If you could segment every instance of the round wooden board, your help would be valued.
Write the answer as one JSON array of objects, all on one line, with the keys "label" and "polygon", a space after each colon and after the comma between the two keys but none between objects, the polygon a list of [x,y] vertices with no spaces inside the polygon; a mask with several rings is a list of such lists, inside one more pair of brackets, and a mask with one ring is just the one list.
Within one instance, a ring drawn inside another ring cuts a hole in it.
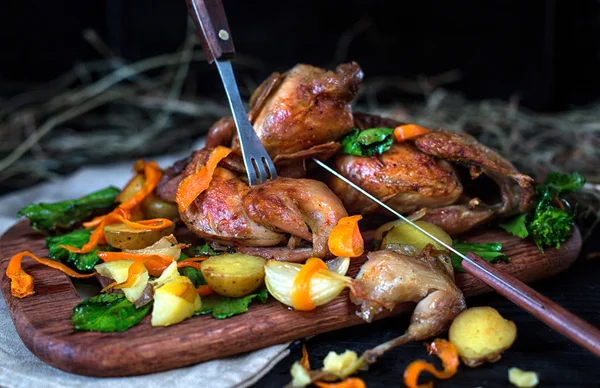
[{"label": "round wooden board", "polygon": [[[265,304],[254,303],[247,313],[222,320],[215,319],[210,316],[199,316],[170,327],[151,327],[148,316],[138,325],[123,333],[74,332],[70,323],[72,309],[80,300],[70,280],[66,275],[27,258],[23,260],[23,269],[35,278],[35,295],[22,299],[14,298],[10,292],[10,282],[5,273],[10,257],[26,249],[39,256],[47,256],[43,236],[36,233],[23,220],[0,237],[0,287],[19,335],[27,347],[44,362],[66,371],[87,376],[125,376],[145,374],[181,367],[213,359],[230,356],[297,339],[346,327],[365,323],[355,313],[356,307],[350,302],[346,291],[331,302],[311,312],[302,312],[290,310],[272,298]],[[579,231],[575,229],[572,238],[558,249],[548,249],[541,253],[533,243],[512,236],[499,229],[481,229],[462,237],[468,241],[503,243],[504,252],[511,257],[511,262],[496,265],[523,281],[528,282],[552,276],[568,268],[578,257],[582,243]],[[490,291],[483,283],[468,274],[457,274],[456,281],[467,297]],[[402,304],[382,318],[408,311],[413,304]],[[365,258],[354,259],[349,274],[353,276],[357,273]]]}]

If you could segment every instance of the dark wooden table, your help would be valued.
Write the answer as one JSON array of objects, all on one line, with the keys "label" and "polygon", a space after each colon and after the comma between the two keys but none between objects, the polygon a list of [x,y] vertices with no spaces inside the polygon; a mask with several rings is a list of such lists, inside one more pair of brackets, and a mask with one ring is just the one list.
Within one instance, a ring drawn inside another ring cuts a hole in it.
[{"label": "dark wooden table", "polygon": [[[452,379],[445,381],[435,381],[435,387],[507,387],[512,386],[508,381],[508,369],[513,366],[537,372],[540,379],[539,387],[600,387],[600,360],[547,327],[507,300],[494,293],[466,300],[470,307],[484,305],[495,307],[505,318],[517,323],[518,337],[514,345],[507,351],[499,362],[473,369],[461,365],[458,372]],[[600,230],[596,230],[594,234],[585,244],[580,258],[570,269],[551,279],[534,283],[532,287],[594,325],[600,327],[600,259],[585,260],[586,253],[600,251]],[[314,367],[322,365],[322,360],[329,351],[343,352],[346,348],[360,352],[400,335],[407,328],[409,314],[373,323],[316,336],[306,341],[311,363]],[[368,371],[359,374],[369,388],[388,387],[403,387],[403,370],[412,361],[418,358],[428,359],[424,346],[420,343],[412,343],[395,349],[384,356]],[[255,387],[282,387],[290,381],[289,371],[292,364],[301,358],[300,343],[294,343],[290,354],[257,383]]]}]

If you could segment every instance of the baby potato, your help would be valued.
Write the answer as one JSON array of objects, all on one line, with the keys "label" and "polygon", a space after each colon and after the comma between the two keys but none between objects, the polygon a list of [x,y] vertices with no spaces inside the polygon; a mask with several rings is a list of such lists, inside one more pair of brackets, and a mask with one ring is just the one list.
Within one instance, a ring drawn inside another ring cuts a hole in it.
[{"label": "baby potato", "polygon": [[501,358],[501,354],[512,345],[516,338],[516,325],[511,321],[504,319],[493,307],[474,307],[463,311],[457,316],[451,325],[449,331],[449,339],[451,343],[455,345],[461,358],[466,365],[471,367],[475,367],[487,362],[496,362]]},{"label": "baby potato", "polygon": [[126,185],[122,190],[120,194],[116,197],[115,201],[121,203],[125,202],[130,199],[138,192],[142,189],[145,184],[145,178],[143,174],[136,174]]},{"label": "baby potato", "polygon": [[265,274],[264,266],[267,261],[260,257],[238,253],[226,254],[211,257],[202,262],[201,267],[201,271],[207,284],[218,294],[229,297],[241,297],[249,294],[260,286],[263,282]]},{"label": "baby potato", "polygon": [[151,321],[151,326],[167,326],[178,323],[192,316],[201,306],[201,299],[198,294],[196,289],[192,283],[187,277],[181,276],[175,276],[163,285],[155,289],[154,294],[154,303]]},{"label": "baby potato", "polygon": [[125,250],[132,250],[145,248],[153,244],[165,236],[172,234],[175,228],[174,224],[166,228],[159,230],[138,229],[130,227],[123,223],[117,223],[104,226],[104,232],[107,243],[113,247]]},{"label": "baby potato", "polygon": [[[436,249],[441,250],[445,249],[444,247],[406,222],[401,222],[389,230],[385,236],[382,245],[383,247],[389,244],[400,244],[413,246],[421,250],[428,244],[432,244]],[[414,223],[431,234],[450,246],[452,245],[452,239],[443,229],[436,225],[425,221],[415,221]]]},{"label": "baby potato", "polygon": [[179,217],[179,213],[177,205],[174,203],[167,202],[160,199],[153,193],[152,193],[142,202],[141,207],[146,219],[163,218],[173,220]]}]

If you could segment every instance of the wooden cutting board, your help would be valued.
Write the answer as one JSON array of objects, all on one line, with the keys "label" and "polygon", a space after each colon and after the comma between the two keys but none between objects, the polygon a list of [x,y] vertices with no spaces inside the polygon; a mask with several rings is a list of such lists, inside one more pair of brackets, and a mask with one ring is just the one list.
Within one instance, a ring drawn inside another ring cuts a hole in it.
[{"label": "wooden cutting board", "polygon": [[[152,327],[148,316],[138,325],[123,333],[73,332],[70,322],[72,309],[80,300],[69,278],[62,273],[39,264],[28,258],[23,259],[23,269],[35,278],[35,295],[20,300],[10,294],[10,281],[5,274],[9,259],[18,252],[28,250],[39,256],[47,256],[43,237],[30,229],[26,222],[20,222],[0,238],[0,286],[18,333],[27,347],[44,362],[66,371],[87,376],[124,376],[146,374],[185,366],[213,359],[230,356],[289,341],[354,325],[365,324],[355,313],[356,309],[345,292],[328,304],[310,312],[292,311],[272,298],[265,304],[254,303],[247,313],[224,320],[218,320],[208,316],[198,316],[168,328]],[[499,229],[475,231],[463,237],[468,241],[487,242],[501,242],[512,262],[496,266],[527,282],[552,276],[568,268],[578,257],[582,244],[580,232],[576,229],[571,239],[558,249],[548,249],[541,254],[533,243],[513,237]],[[483,283],[467,274],[457,274],[456,281],[467,297],[491,291]],[[380,318],[410,311],[414,304],[404,304]],[[354,277],[365,258],[354,259],[349,274]]]}]

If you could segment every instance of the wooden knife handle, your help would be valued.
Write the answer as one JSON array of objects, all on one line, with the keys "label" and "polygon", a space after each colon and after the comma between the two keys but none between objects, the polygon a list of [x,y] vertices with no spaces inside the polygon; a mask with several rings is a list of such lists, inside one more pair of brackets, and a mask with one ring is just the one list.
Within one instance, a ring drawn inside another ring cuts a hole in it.
[{"label": "wooden knife handle", "polygon": [[[512,276],[495,268],[476,254],[470,253],[466,255],[478,265],[477,266],[463,259],[462,265],[465,270],[479,279],[491,288],[531,314],[558,332],[577,343],[600,358],[600,330],[584,320],[568,311],[551,300],[542,295],[524,283]],[[506,287],[502,280],[510,285]]]},{"label": "wooden knife handle", "polygon": [[194,24],[204,52],[206,56],[208,63],[212,63],[215,59],[226,59],[234,57],[235,52],[231,34],[222,2],[221,0],[186,0],[187,7]]}]

